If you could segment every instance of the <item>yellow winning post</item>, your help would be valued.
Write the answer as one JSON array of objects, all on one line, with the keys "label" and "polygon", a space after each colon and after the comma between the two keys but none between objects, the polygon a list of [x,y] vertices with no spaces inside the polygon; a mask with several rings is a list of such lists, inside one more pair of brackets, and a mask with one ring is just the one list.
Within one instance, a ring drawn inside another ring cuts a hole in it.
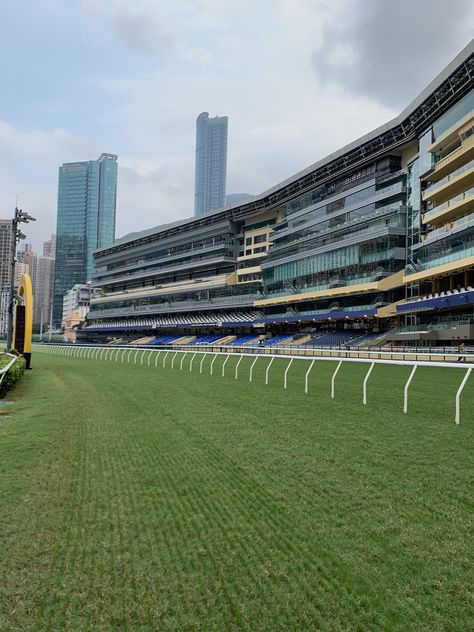
[{"label": "yellow winning post", "polygon": [[32,331],[33,319],[33,300],[31,279],[28,274],[23,274],[19,286],[15,301],[13,333],[13,339],[14,349],[23,355],[26,361],[26,368],[30,369],[31,357]]}]

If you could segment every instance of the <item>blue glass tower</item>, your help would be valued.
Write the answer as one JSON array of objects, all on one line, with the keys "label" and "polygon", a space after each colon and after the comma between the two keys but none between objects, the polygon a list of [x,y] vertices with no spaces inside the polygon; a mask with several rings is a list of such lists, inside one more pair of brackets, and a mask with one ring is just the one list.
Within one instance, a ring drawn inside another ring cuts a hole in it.
[{"label": "blue glass tower", "polygon": [[194,210],[196,216],[208,211],[225,207],[228,127],[228,116],[209,118],[208,112],[203,112],[196,119],[196,147],[195,170],[195,199]]},{"label": "blue glass tower", "polygon": [[77,283],[84,283],[91,280],[93,273],[93,262],[92,253],[95,249],[112,244],[115,238],[117,171],[117,155],[103,153],[98,160],[63,164],[59,169],[57,227],[57,239],[54,284],[53,311],[53,319],[56,324],[61,323],[63,295]]}]

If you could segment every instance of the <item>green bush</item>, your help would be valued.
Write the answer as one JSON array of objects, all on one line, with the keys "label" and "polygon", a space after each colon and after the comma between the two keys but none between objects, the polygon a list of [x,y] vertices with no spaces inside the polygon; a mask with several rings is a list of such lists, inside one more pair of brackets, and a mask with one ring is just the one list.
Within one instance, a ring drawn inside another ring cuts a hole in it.
[{"label": "green bush", "polygon": [[24,357],[18,357],[14,364],[10,368],[4,377],[0,385],[0,398],[4,398],[7,392],[10,391],[23,374],[25,370],[26,364]]}]

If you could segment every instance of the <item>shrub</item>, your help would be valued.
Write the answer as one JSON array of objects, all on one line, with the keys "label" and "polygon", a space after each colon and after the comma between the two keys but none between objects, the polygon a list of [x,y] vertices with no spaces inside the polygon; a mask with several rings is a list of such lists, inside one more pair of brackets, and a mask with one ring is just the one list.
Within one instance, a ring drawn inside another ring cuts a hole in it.
[{"label": "shrub", "polygon": [[18,357],[14,364],[10,368],[4,377],[0,385],[0,398],[4,398],[7,392],[10,391],[23,374],[25,370],[26,364],[24,357]]}]

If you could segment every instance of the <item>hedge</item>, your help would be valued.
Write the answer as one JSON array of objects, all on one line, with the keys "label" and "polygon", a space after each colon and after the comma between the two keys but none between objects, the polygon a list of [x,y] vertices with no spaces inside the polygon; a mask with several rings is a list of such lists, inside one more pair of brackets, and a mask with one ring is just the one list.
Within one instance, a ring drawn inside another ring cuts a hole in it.
[{"label": "hedge", "polygon": [[25,370],[26,364],[24,357],[18,357],[16,361],[10,368],[4,377],[0,385],[0,398],[4,398],[7,392],[11,390],[16,383],[22,376]]}]

